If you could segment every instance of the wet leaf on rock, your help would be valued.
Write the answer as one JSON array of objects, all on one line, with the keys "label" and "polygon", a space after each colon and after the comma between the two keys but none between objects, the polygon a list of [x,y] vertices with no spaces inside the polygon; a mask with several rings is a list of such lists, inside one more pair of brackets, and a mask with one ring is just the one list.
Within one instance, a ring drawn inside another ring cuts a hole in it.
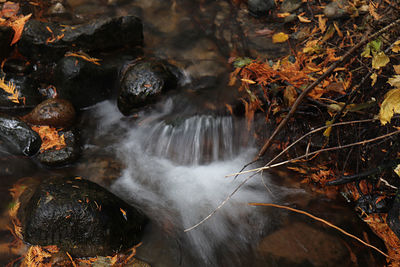
[{"label": "wet leaf on rock", "polygon": [[389,122],[390,123],[392,116],[393,118],[394,113],[400,113],[400,88],[396,88],[398,89],[393,89],[388,92],[385,96],[384,102],[383,100],[380,110],[379,117],[379,118],[381,122],[382,126]]},{"label": "wet leaf on rock", "polygon": [[4,77],[0,79],[0,88],[9,94],[11,95],[7,97],[14,103],[20,103],[19,98],[19,93],[16,89],[16,85],[11,82],[5,82]]},{"label": "wet leaf on rock", "polygon": [[40,136],[42,140],[42,144],[40,148],[41,152],[46,150],[51,149],[59,150],[65,147],[66,147],[65,138],[63,134],[59,135],[59,131],[55,128],[48,126],[33,126],[32,129],[37,132]]}]

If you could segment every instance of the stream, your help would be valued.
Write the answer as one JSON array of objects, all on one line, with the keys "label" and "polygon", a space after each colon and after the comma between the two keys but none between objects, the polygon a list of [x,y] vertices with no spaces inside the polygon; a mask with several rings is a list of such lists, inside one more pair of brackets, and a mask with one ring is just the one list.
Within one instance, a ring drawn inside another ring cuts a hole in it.
[{"label": "stream", "polygon": [[[221,208],[210,219],[188,233],[183,231],[202,220],[223,202],[248,175],[241,175],[236,178],[226,176],[239,170],[256,155],[258,144],[254,140],[254,129],[248,126],[244,116],[231,116],[225,106],[236,102],[237,88],[228,86],[230,67],[228,63],[229,57],[237,55],[272,58],[285,54],[289,50],[286,45],[273,44],[270,37],[256,35],[256,31],[265,28],[266,21],[253,18],[227,1],[193,0],[189,1],[155,0],[117,1],[71,0],[69,4],[79,19],[84,20],[101,16],[136,15],[144,21],[144,54],[171,61],[183,71],[178,91],[169,92],[157,103],[140,111],[134,116],[125,117],[118,110],[115,99],[108,100],[82,111],[77,124],[81,136],[82,154],[78,162],[67,167],[48,169],[33,163],[29,159],[0,153],[1,168],[10,168],[11,175],[0,180],[1,210],[6,211],[10,201],[7,190],[20,178],[30,176],[75,175],[85,177],[106,187],[132,205],[140,208],[151,220],[135,256],[154,267],[195,266],[335,266],[376,266],[383,261],[375,252],[336,231],[305,216],[271,208],[249,206],[248,202],[273,203],[299,208],[321,217],[374,244],[380,244],[372,233],[356,216],[349,205],[342,200],[332,200],[307,190],[298,175],[283,168],[260,174],[251,179]],[[0,260],[2,266],[17,257],[2,248]],[[5,243],[14,240],[7,229],[1,229],[0,242]],[[275,29],[284,25],[271,24]]]}]

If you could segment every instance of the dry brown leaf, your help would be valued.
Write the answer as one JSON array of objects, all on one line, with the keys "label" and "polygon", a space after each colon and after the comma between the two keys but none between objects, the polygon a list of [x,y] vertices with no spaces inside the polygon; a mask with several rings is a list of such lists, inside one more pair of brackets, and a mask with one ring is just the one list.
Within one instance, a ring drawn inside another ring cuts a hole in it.
[{"label": "dry brown leaf", "polygon": [[394,71],[395,69],[396,74],[399,74],[400,76],[400,65],[393,65]]},{"label": "dry brown leaf", "polygon": [[277,17],[282,18],[283,18],[287,17],[291,15],[291,13],[287,12],[283,12],[285,13],[277,13]]},{"label": "dry brown leaf", "polygon": [[376,8],[375,4],[371,1],[370,0],[369,7],[369,12],[372,17],[376,20],[380,20],[381,18],[381,16],[376,12]]},{"label": "dry brown leaf", "polygon": [[300,22],[305,23],[311,23],[311,20],[307,18],[300,15],[297,16]]},{"label": "dry brown leaf", "polygon": [[2,17],[6,18],[10,18],[17,15],[17,14],[19,10],[19,4],[17,3],[6,1],[8,2],[5,2],[2,8],[1,15],[2,13]]},{"label": "dry brown leaf", "polygon": [[324,17],[322,16],[324,15],[316,15],[317,18],[318,16],[318,20],[319,28],[323,34],[326,30],[326,23],[328,19]]},{"label": "dry brown leaf", "polygon": [[290,107],[293,105],[296,100],[298,95],[296,89],[292,86],[287,86],[284,91],[284,99],[287,106]]},{"label": "dry brown leaf", "polygon": [[400,50],[400,40],[397,40],[393,45],[391,49],[393,52],[398,53]]}]

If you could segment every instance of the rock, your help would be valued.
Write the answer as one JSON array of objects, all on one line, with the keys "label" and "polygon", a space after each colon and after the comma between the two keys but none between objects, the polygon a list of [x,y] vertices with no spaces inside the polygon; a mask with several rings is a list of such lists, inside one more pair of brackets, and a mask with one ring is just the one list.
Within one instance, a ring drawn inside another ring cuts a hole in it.
[{"label": "rock", "polygon": [[25,25],[21,38],[18,43],[19,52],[28,58],[47,60],[52,60],[60,58],[68,51],[75,49],[85,51],[102,51],[129,45],[130,47],[138,45],[142,45],[143,40],[142,23],[137,17],[131,16],[124,16],[122,17],[97,19],[87,23],[79,25],[65,26],[55,23],[49,23],[31,19]]},{"label": "rock", "polygon": [[400,196],[399,192],[398,192],[388,213],[387,219],[387,223],[392,230],[396,235],[399,239],[400,237]]},{"label": "rock", "polygon": [[269,11],[273,9],[275,6],[275,4],[273,0],[248,0],[248,9],[251,15],[258,17],[267,16]]},{"label": "rock", "polygon": [[0,117],[0,141],[4,142],[10,149],[12,153],[23,154],[29,156],[34,155],[39,149],[41,145],[41,139],[39,135],[34,131],[24,122],[16,118],[6,115],[2,114]]},{"label": "rock", "polygon": [[71,56],[66,56],[59,61],[55,70],[55,85],[57,89],[57,93],[59,97],[68,100],[78,109],[90,106],[109,98],[111,95],[114,84],[117,78],[117,70],[104,67],[85,60],[79,57]]},{"label": "rock", "polygon": [[2,88],[0,91],[0,108],[5,108],[5,109],[17,107],[31,107],[35,106],[41,102],[43,98],[37,89],[38,85],[36,81],[29,75],[22,75],[18,73],[6,73],[5,78],[4,76],[3,86],[7,86],[8,90],[14,92],[14,95],[6,91]]},{"label": "rock", "polygon": [[54,127],[61,127],[66,128],[72,125],[75,119],[75,110],[72,104],[68,101],[64,99],[58,98],[52,98],[44,101],[37,106],[29,113],[23,117],[23,120],[31,124],[38,125],[48,125]]},{"label": "rock", "polygon": [[280,12],[286,12],[291,13],[296,10],[302,5],[302,1],[300,0],[284,0],[280,7]]},{"label": "rock", "polygon": [[44,165],[52,167],[56,167],[66,165],[72,163],[76,161],[80,155],[81,150],[79,144],[78,137],[77,139],[77,134],[70,130],[71,131],[59,131],[59,135],[64,135],[65,143],[66,143],[66,147],[60,149],[52,148],[42,151],[40,151],[36,158]]},{"label": "rock", "polygon": [[21,204],[17,216],[21,223],[23,240],[33,245],[55,245],[62,250],[68,252],[75,257],[89,257],[110,255],[132,247],[140,242],[143,230],[147,223],[148,219],[142,212],[130,206],[122,200],[99,185],[78,177],[73,178],[54,178],[46,179],[40,183],[34,191],[30,188],[21,195]]},{"label": "rock", "polygon": [[333,1],[328,4],[324,9],[324,13],[327,18],[332,19],[339,19],[343,18],[347,16],[347,13],[345,9],[346,1],[344,0],[340,0],[336,1]]},{"label": "rock", "polygon": [[1,61],[8,56],[12,49],[12,48],[10,45],[11,41],[13,37],[14,32],[13,32],[12,28],[8,27],[0,26],[0,59]]},{"label": "rock", "polygon": [[122,72],[121,78],[120,89],[118,99],[118,107],[122,114],[129,115],[138,108],[142,107],[157,100],[163,92],[173,89],[177,86],[177,77],[171,72],[172,66],[169,65],[161,61],[140,59],[128,64]]}]

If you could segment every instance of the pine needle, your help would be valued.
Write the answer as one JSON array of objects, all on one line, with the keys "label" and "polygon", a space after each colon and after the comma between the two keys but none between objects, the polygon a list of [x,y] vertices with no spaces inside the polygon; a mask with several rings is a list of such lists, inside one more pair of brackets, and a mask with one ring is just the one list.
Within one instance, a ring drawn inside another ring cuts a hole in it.
[{"label": "pine needle", "polygon": [[16,89],[16,85],[11,82],[10,81],[6,83],[3,76],[3,78],[0,79],[0,87],[1,89],[11,95],[7,97],[13,102],[16,103],[20,103],[19,98],[19,94],[17,90]]},{"label": "pine needle", "polygon": [[392,258],[390,256],[382,251],[376,247],[351,234],[342,229],[335,225],[325,220],[315,216],[307,212],[293,208],[285,206],[269,203],[249,203],[249,205],[256,206],[263,206],[274,207],[276,208],[289,210],[298,213],[305,215],[315,220],[323,223],[329,226],[354,239],[366,246],[371,248],[388,258]]}]

